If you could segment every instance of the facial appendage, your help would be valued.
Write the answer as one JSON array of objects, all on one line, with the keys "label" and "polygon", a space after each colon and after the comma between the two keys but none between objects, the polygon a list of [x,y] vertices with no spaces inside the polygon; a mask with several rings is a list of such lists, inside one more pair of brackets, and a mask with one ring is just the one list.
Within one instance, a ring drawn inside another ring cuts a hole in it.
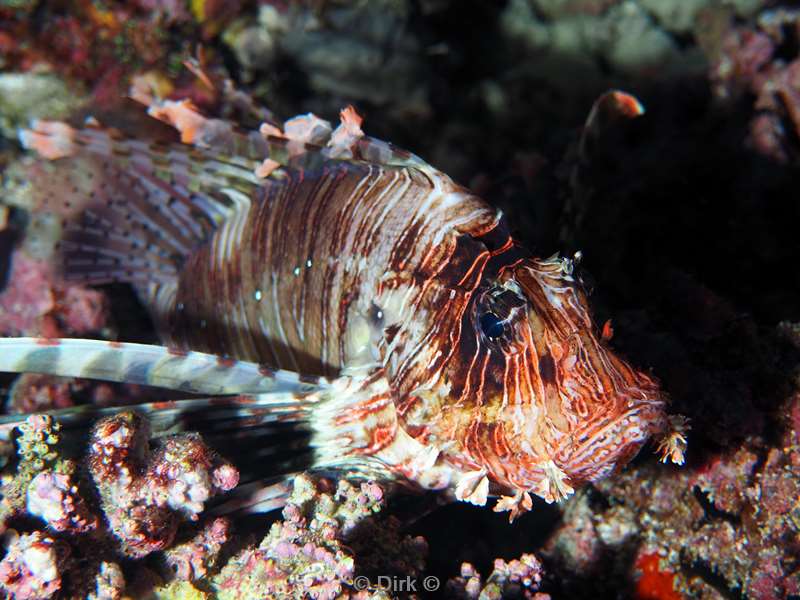
[{"label": "facial appendage", "polygon": [[546,260],[527,259],[502,274],[495,285],[476,299],[473,319],[480,342],[496,357],[499,368],[494,373],[502,378],[497,397],[483,399],[495,407],[491,436],[484,436],[479,452],[491,479],[510,494],[501,498],[494,510],[511,510],[511,517],[531,506],[531,492],[552,503],[569,495],[580,485],[603,478],[628,463],[650,436],[659,436],[664,457],[682,464],[685,424],[683,418],[666,416],[664,397],[655,381],[616,356],[605,344],[592,321],[581,285],[572,278],[572,261],[557,258]]}]

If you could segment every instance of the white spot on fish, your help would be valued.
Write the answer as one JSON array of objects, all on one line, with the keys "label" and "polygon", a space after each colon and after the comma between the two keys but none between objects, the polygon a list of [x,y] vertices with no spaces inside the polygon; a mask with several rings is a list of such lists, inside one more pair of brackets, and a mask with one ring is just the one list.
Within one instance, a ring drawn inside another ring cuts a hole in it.
[{"label": "white spot on fish", "polygon": [[256,302],[260,302],[262,298],[262,292],[260,289],[256,289],[254,293],[254,298]]}]

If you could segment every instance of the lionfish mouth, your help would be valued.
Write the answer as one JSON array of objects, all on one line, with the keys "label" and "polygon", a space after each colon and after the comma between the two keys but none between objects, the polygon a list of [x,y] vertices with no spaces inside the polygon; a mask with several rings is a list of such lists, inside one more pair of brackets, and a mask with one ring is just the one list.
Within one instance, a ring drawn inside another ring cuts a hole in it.
[{"label": "lionfish mouth", "polygon": [[655,380],[627,363],[608,348],[604,336],[595,330],[582,284],[574,278],[572,260],[556,258],[544,260],[532,259],[523,261],[514,269],[514,277],[530,303],[529,317],[537,363],[536,374],[542,390],[541,407],[546,418],[540,425],[549,439],[546,460],[538,460],[528,474],[532,481],[545,481],[547,490],[534,483],[534,490],[539,496],[559,498],[558,491],[600,479],[619,469],[631,460],[651,437],[659,438],[662,451],[676,462],[681,462],[684,428],[666,415],[667,398]]}]

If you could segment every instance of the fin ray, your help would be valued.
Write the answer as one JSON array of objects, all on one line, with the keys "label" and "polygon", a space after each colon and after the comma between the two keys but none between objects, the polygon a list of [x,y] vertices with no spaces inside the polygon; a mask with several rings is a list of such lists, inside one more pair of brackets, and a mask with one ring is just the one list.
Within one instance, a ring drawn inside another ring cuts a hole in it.
[{"label": "fin ray", "polygon": [[79,377],[146,385],[199,394],[234,394],[274,392],[306,393],[327,387],[327,379],[304,378],[290,371],[268,369],[261,365],[245,361],[238,361],[200,352],[176,352],[164,346],[79,339],[0,338],[0,372],[35,372],[61,376]]}]

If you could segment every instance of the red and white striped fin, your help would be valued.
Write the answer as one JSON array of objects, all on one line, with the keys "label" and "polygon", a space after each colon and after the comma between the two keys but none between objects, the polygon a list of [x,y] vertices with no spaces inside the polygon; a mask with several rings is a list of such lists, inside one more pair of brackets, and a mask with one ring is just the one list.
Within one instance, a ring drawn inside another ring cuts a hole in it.
[{"label": "red and white striped fin", "polygon": [[328,387],[328,381],[318,378],[307,378],[290,371],[269,369],[255,363],[235,360],[198,352],[177,352],[163,346],[78,339],[0,338],[0,372],[30,372],[147,385],[192,393],[220,395],[226,394],[291,393],[307,393]]},{"label": "red and white striped fin", "polygon": [[94,284],[122,281],[136,284],[173,282],[185,259],[209,238],[223,223],[229,224],[229,238],[239,232],[259,188],[280,184],[285,178],[285,169],[314,172],[330,161],[351,161],[399,167],[413,167],[436,178],[444,176],[416,156],[377,139],[366,137],[360,129],[360,119],[350,107],[342,112],[342,124],[333,131],[318,124],[325,121],[308,114],[287,121],[283,129],[270,125],[260,132],[238,132],[227,121],[205,118],[188,103],[167,102],[162,106],[150,106],[150,114],[167,121],[177,129],[185,145],[159,143],[134,139],[90,121],[81,129],[59,122],[35,121],[19,134],[21,142],[47,160],[30,166],[34,211],[56,215],[62,227],[58,251],[63,273],[68,280]]},{"label": "red and white striped fin", "polygon": [[[54,162],[35,163],[31,168],[32,193],[37,212],[56,214],[62,226],[59,253],[66,278],[91,283],[122,281],[138,283],[172,281],[184,259],[209,238],[212,232],[223,223],[248,211],[253,193],[262,183],[254,171],[261,161],[239,156],[226,156],[177,144],[159,144],[127,138],[115,131],[93,127],[75,129],[63,123],[35,121],[31,129],[20,132],[21,143]],[[261,151],[267,150],[262,140]]]}]

